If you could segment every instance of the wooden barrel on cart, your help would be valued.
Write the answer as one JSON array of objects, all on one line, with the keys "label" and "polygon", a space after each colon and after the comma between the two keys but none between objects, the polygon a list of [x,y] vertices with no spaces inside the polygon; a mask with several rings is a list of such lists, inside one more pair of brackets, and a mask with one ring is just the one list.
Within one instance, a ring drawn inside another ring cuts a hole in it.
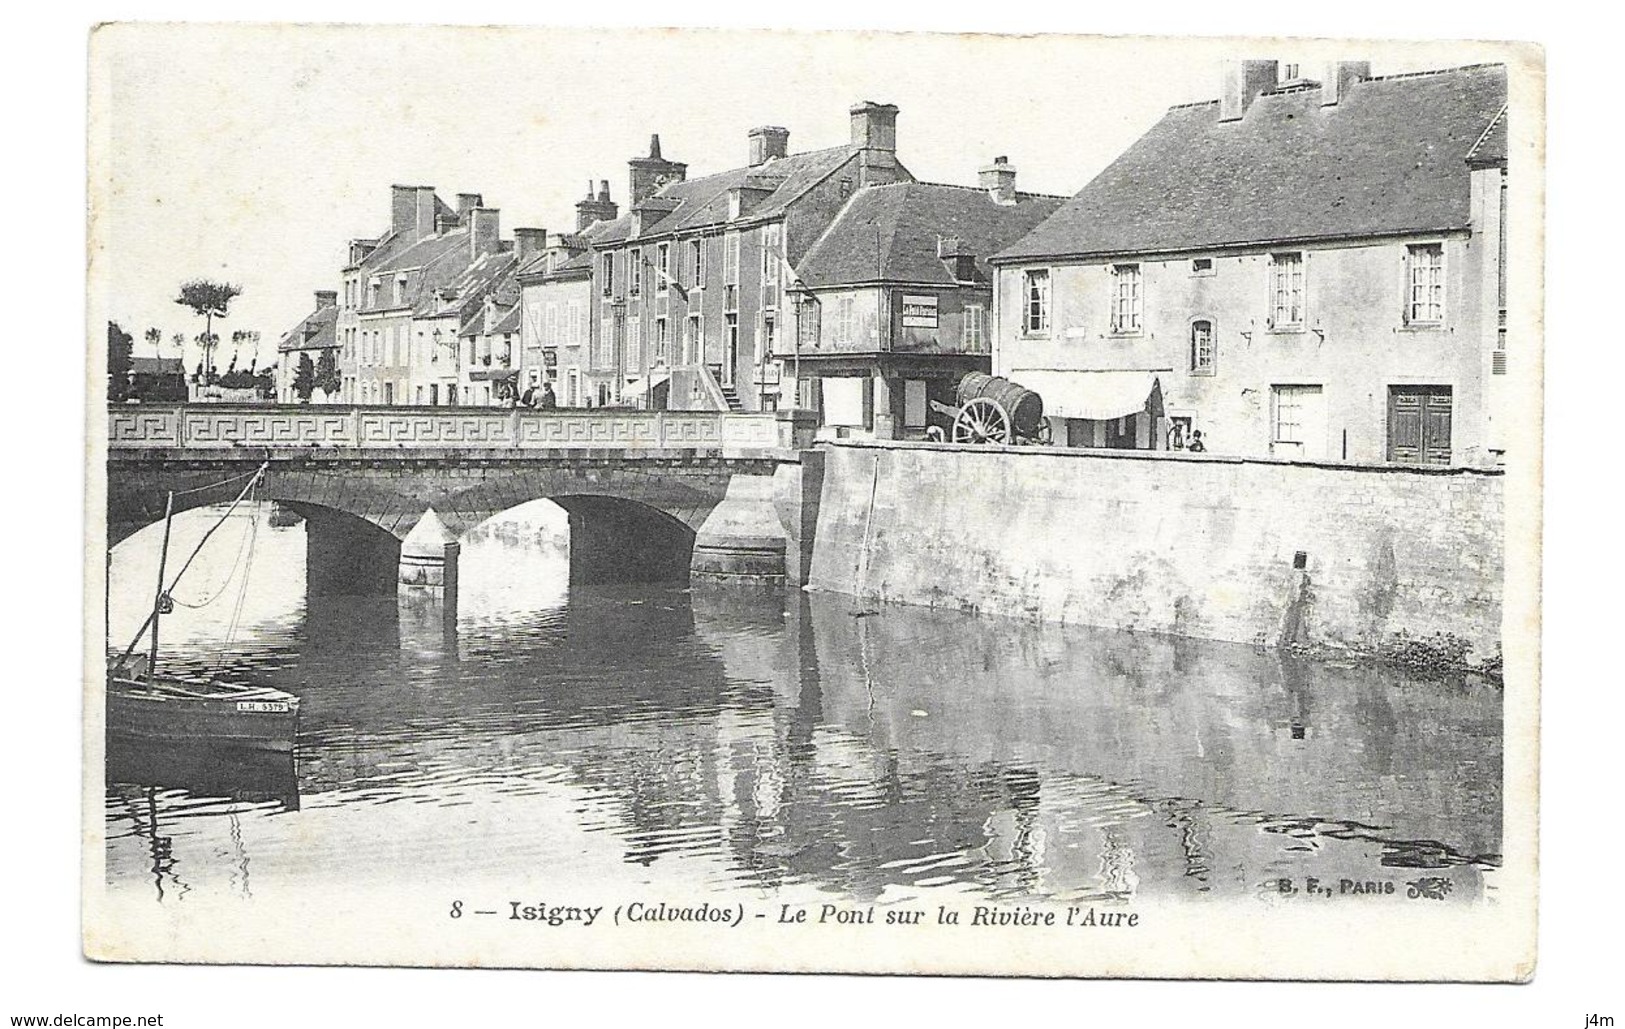
[{"label": "wooden barrel on cart", "polygon": [[975,398],[987,398],[995,401],[1008,413],[1015,433],[1023,438],[1037,435],[1043,419],[1043,402],[1040,395],[1006,378],[971,371],[962,377],[956,389],[956,399],[961,409]]}]

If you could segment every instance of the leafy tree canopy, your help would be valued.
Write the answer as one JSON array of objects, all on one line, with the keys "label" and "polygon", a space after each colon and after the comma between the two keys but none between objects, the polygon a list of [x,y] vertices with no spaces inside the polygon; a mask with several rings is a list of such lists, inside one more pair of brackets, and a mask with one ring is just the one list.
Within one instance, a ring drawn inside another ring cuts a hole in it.
[{"label": "leafy tree canopy", "polygon": [[293,391],[301,402],[308,402],[316,385],[316,368],[308,352],[301,352],[296,367],[292,385]]},{"label": "leafy tree canopy", "polygon": [[243,293],[242,287],[235,284],[195,278],[181,284],[175,303],[191,308],[197,315],[209,318],[226,316],[232,300]]},{"label": "leafy tree canopy", "polygon": [[329,348],[322,351],[316,363],[315,372],[315,386],[331,397],[339,392],[341,385],[341,378],[335,350]]},{"label": "leafy tree canopy", "polygon": [[109,398],[114,401],[121,401],[128,397],[132,364],[132,353],[133,337],[114,322],[108,322],[108,384]]}]

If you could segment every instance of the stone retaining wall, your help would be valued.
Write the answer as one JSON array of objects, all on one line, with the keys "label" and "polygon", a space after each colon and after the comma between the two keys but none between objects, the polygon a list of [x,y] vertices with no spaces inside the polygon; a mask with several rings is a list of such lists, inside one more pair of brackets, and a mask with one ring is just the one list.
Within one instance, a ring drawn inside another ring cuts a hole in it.
[{"label": "stone retaining wall", "polygon": [[1320,464],[1160,453],[1039,448],[957,447],[853,441],[827,447],[810,587],[905,603],[1249,643],[1383,651],[1402,637],[1452,634],[1467,643],[1469,657],[1481,660],[1499,650],[1503,567],[1503,475],[1493,471]]}]

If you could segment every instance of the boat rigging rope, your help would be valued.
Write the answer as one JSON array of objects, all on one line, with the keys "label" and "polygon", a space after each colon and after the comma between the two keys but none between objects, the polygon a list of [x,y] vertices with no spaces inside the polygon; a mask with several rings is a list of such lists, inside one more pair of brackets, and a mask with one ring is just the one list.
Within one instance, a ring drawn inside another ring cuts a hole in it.
[{"label": "boat rigging rope", "polygon": [[[169,596],[208,541],[248,494],[256,487],[269,467],[268,461],[253,472],[249,485],[233,500],[227,510],[203,535],[180,569],[161,592],[165,596]],[[161,612],[156,606],[137,631],[134,637],[117,660],[114,666],[122,666]]]},{"label": "boat rigging rope", "polygon": [[242,480],[246,478],[260,474],[264,468],[260,468],[250,472],[244,473],[204,485],[184,490],[177,490],[173,493],[178,497],[202,492]]},{"label": "boat rigging rope", "polygon": [[216,673],[220,669],[234,640],[241,621],[242,612],[245,605],[250,575],[249,570],[252,564],[260,520],[256,496],[259,480],[257,479],[250,485],[248,494],[251,508],[255,510],[246,538],[246,546],[239,549],[239,558],[243,557],[246,549],[246,558],[236,600],[227,629],[224,642],[219,651],[216,663]]},{"label": "boat rigging rope", "polygon": [[[225,577],[214,591],[203,599],[190,602],[181,599],[172,593],[168,594],[174,604],[190,609],[200,609],[209,605],[222,596],[234,579],[243,562],[245,551],[249,549],[252,535],[257,529],[258,512],[249,515],[248,525],[244,532],[232,564]],[[179,586],[178,580],[174,585]]]}]

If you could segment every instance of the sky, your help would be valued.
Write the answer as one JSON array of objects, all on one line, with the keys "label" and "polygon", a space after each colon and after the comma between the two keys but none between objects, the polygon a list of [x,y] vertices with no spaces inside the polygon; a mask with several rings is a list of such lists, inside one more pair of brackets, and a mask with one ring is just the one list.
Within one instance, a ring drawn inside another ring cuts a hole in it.
[{"label": "sky", "polygon": [[575,205],[592,181],[606,179],[624,210],[628,159],[647,153],[651,133],[660,134],[664,154],[698,176],[746,164],[746,131],[761,123],[786,126],[792,153],[846,143],[849,106],[864,99],[898,105],[898,157],[921,180],[970,184],[995,155],[1009,155],[1022,190],[1071,195],[1123,151],[1171,105],[1214,98],[1224,57],[1261,56],[1300,61],[1308,75],[1336,57],[1370,59],[1376,74],[1468,63],[1485,54],[1437,45],[1275,43],[1238,49],[1236,42],[940,34],[531,28],[124,24],[102,28],[91,39],[92,325],[114,319],[137,338],[137,354],[153,353],[141,336],[156,326],[165,340],[202,331],[201,319],[172,301],[182,280],[203,277],[239,283],[244,291],[216,331],[226,343],[216,361],[227,366],[234,330],[260,331],[260,361],[275,360],[275,341],[311,309],[315,289],[336,289],[349,238],[376,237],[388,228],[391,183],[431,185],[452,205],[458,192],[476,192],[500,211],[504,238],[518,225],[573,230]]}]

